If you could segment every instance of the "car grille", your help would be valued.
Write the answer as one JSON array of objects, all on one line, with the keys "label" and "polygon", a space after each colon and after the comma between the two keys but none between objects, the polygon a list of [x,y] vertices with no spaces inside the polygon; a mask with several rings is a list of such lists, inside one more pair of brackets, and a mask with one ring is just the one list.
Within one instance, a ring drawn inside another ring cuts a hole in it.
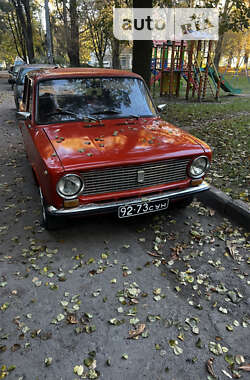
[{"label": "car grille", "polygon": [[[89,195],[124,191],[129,190],[134,190],[140,188],[145,188],[157,185],[161,185],[173,182],[181,181],[187,179],[187,166],[190,160],[189,158],[184,159],[173,159],[147,163],[136,165],[123,166],[91,170],[80,174],[84,180],[85,187],[82,195]],[[138,182],[138,179],[141,175],[145,177],[142,183]],[[145,173],[138,173],[141,172],[142,171]]]}]

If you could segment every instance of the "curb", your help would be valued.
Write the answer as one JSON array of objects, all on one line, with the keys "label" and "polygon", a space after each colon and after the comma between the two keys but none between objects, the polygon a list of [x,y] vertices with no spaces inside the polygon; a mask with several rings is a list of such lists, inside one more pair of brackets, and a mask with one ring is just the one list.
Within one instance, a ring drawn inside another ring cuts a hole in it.
[{"label": "curb", "polygon": [[250,208],[248,204],[240,200],[234,200],[230,197],[220,190],[211,185],[210,186],[210,190],[197,194],[196,197],[205,204],[217,210],[221,214],[244,227],[250,231]]}]

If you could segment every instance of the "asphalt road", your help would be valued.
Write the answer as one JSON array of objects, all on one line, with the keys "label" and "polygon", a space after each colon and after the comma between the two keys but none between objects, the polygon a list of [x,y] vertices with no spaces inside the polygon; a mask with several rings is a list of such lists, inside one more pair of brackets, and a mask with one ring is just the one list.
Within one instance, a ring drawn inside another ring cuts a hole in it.
[{"label": "asphalt road", "polygon": [[[49,232],[40,227],[40,212],[39,197],[23,147],[20,133],[16,124],[13,96],[6,79],[0,79],[0,326],[0,378],[34,380],[71,380],[83,378],[114,380],[192,380],[240,378],[249,379],[249,373],[243,369],[250,361],[249,342],[250,304],[249,283],[249,245],[246,232],[222,217],[216,212],[196,202],[184,210],[172,210],[159,214],[118,221],[116,215],[95,217],[72,221],[62,230]],[[130,330],[136,330],[137,337],[128,340]],[[216,377],[212,377],[213,369]]]}]

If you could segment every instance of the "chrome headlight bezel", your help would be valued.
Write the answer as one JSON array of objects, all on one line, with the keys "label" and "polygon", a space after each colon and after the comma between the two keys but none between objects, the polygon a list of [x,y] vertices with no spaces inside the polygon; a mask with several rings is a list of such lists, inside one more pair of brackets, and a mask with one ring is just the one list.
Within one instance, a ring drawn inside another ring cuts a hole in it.
[{"label": "chrome headlight bezel", "polygon": [[[79,175],[75,174],[67,174],[63,176],[62,176],[57,183],[56,188],[58,195],[64,199],[68,200],[77,198],[82,192],[84,189],[84,184],[83,180]],[[77,178],[78,181],[79,179],[79,185],[77,191],[70,195],[65,194],[61,191],[60,187],[61,181],[69,179],[71,177]]]},{"label": "chrome headlight bezel", "polygon": [[[203,155],[201,156],[199,156],[192,160],[191,164],[189,165],[188,172],[189,176],[194,179],[198,179],[203,177],[206,173],[208,170],[210,166],[210,162],[207,156]],[[205,160],[205,163],[206,161],[203,171],[198,174],[196,174],[192,173],[192,167],[194,167],[200,159]]]}]

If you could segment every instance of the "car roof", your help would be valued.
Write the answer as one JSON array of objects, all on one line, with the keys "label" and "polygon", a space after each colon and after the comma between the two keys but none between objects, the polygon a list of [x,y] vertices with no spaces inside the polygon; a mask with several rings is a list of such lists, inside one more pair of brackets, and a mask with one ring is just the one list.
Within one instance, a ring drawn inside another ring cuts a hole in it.
[{"label": "car roof", "polygon": [[55,64],[44,64],[40,63],[42,64],[30,64],[20,65],[19,69],[20,71],[24,69],[31,68],[37,69],[42,68],[54,68],[58,66]]},{"label": "car roof", "polygon": [[114,69],[92,68],[52,68],[48,69],[43,69],[36,71],[32,71],[26,75],[35,80],[41,80],[57,78],[58,79],[63,78],[86,77],[94,77],[92,76],[101,77],[99,76],[108,77],[114,77],[112,76],[121,77],[130,77],[141,78],[141,76],[135,73],[128,71]]},{"label": "car roof", "polygon": [[19,71],[19,73],[26,70],[32,71],[30,70],[37,70],[45,68],[54,68],[58,67],[55,65],[51,65],[41,64],[39,65],[26,65],[21,67]]}]

